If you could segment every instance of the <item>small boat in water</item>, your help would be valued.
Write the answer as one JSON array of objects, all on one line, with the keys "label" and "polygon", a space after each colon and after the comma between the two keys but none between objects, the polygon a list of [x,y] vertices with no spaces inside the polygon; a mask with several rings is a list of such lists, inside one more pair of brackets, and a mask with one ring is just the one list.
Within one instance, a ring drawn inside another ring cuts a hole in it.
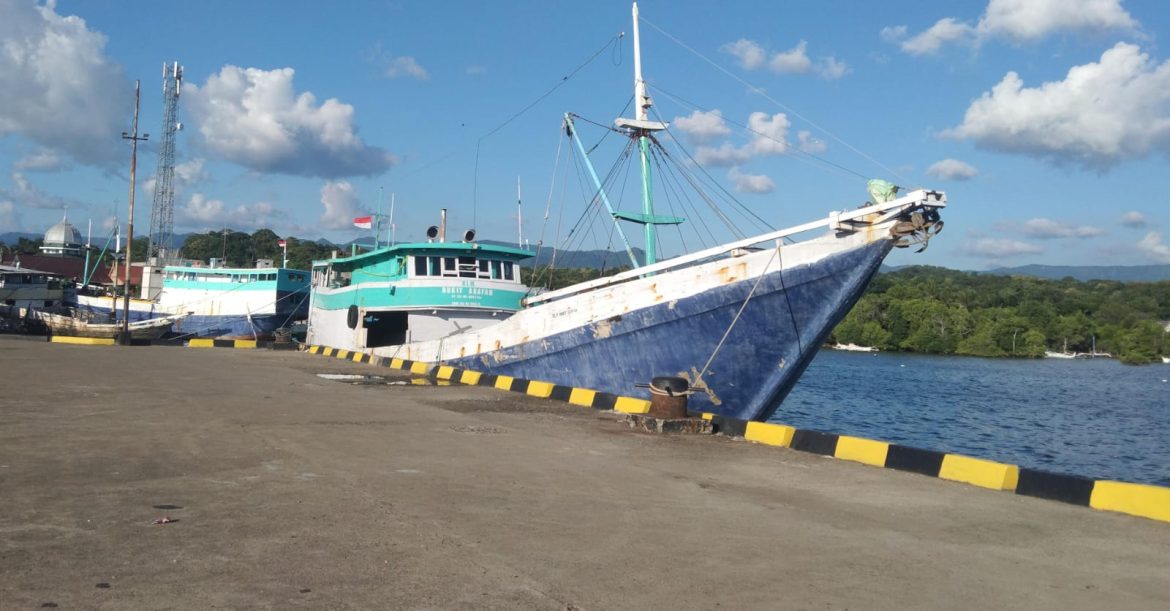
[{"label": "small boat in water", "polygon": [[[669,139],[668,124],[650,119],[651,100],[642,77],[637,8],[634,4],[634,119],[618,118],[608,130],[626,137],[626,159],[641,162],[640,213],[615,210],[575,126],[576,115],[566,114],[561,127],[591,178],[589,209],[613,221],[609,229],[621,238],[633,270],[545,292],[531,291],[521,283],[515,264],[533,255],[528,251],[465,241],[446,243],[442,228],[427,234],[438,241],[390,246],[351,257],[314,261],[307,343],[347,350],[619,394],[649,397],[646,383],[656,376],[681,376],[694,391],[688,408],[746,420],[766,420],[778,408],[833,329],[856,302],[893,248],[925,243],[942,228],[939,211],[947,205],[945,193],[921,188],[901,195],[886,181],[870,181],[870,202],[801,225],[732,240],[682,256],[658,261],[656,227],[683,223],[686,219],[654,213],[651,169],[673,157],[661,147]],[[639,224],[644,237],[643,259],[639,261],[621,229],[621,221]],[[702,201],[711,204],[710,192],[701,192]]]},{"label": "small boat in water", "polygon": [[[75,337],[98,338],[117,338],[123,330],[123,324],[112,322],[99,322],[82,311],[74,310],[68,313],[56,313],[34,309],[29,315],[46,326],[52,335]],[[152,340],[160,338],[171,330],[175,321],[183,317],[177,316],[148,319],[132,322],[127,326],[132,340]]]},{"label": "small boat in water", "polygon": [[835,344],[828,346],[832,349],[836,350],[854,352],[875,353],[879,351],[877,347],[855,345],[857,344],[845,343],[847,344]]}]

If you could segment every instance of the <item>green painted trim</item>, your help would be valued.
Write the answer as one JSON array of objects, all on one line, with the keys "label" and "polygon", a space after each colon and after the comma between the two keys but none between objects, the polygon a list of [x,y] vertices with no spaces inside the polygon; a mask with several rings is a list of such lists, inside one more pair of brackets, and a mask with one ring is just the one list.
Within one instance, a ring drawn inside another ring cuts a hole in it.
[{"label": "green painted trim", "polygon": [[521,307],[521,300],[527,295],[527,291],[486,288],[470,285],[438,287],[371,287],[367,285],[352,285],[331,293],[325,293],[320,290],[314,292],[313,308],[328,310],[342,310],[354,305],[362,307],[405,308],[418,307],[473,307],[511,311],[518,311]]}]

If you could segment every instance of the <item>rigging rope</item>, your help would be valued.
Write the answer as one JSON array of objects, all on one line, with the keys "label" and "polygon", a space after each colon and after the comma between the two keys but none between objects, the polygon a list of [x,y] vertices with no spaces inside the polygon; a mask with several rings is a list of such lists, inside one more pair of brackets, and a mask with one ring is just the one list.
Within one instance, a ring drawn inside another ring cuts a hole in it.
[{"label": "rigging rope", "polygon": [[720,350],[752,298],[763,279],[767,274],[772,262],[780,258],[780,290],[784,296],[792,325],[798,353],[798,358],[803,358],[804,352],[800,337],[799,328],[796,321],[783,277],[782,244],[777,244],[772,254],[764,268],[760,273],[746,297],[700,372],[693,382],[697,385],[702,384],[703,378]]},{"label": "rigging rope", "polygon": [[562,78],[557,83],[520,110],[477,139],[473,179],[473,225],[476,225],[477,217],[478,172],[481,146],[483,141],[496,133],[538,104],[570,80],[604,51],[612,46],[618,46],[625,34],[622,32],[610,39],[587,59]]},{"label": "rigging rope", "polygon": [[810,125],[865,159],[873,163],[896,178],[905,185],[911,182],[894,170],[849,143],[832,132],[767,94],[764,89],[756,86],[728,70],[648,20],[640,16],[640,21],[650,26],[673,42],[709,64],[732,79],[748,88],[750,92],[757,94]]}]

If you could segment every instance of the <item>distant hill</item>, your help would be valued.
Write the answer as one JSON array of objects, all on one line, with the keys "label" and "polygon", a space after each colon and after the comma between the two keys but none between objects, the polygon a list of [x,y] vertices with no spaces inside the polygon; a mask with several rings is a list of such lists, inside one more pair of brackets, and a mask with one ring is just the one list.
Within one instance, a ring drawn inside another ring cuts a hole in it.
[{"label": "distant hill", "polygon": [[1027,265],[1015,267],[995,269],[980,273],[1008,276],[1023,275],[1057,280],[1070,277],[1080,281],[1099,280],[1107,280],[1125,282],[1153,282],[1170,280],[1170,265],[1110,266],[1070,266]]},{"label": "distant hill", "polygon": [[0,242],[10,245],[16,244],[20,238],[24,238],[30,240],[42,239],[45,235],[41,233],[11,232],[8,232],[0,234]]}]

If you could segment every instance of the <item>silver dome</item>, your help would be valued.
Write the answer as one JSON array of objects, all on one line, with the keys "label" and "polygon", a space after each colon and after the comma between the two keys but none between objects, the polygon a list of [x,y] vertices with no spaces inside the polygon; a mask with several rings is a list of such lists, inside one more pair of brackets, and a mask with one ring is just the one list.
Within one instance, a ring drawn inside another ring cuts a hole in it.
[{"label": "silver dome", "polygon": [[48,229],[44,235],[43,242],[44,245],[58,245],[62,246],[81,245],[81,237],[79,231],[71,224],[67,220],[63,220]]}]

